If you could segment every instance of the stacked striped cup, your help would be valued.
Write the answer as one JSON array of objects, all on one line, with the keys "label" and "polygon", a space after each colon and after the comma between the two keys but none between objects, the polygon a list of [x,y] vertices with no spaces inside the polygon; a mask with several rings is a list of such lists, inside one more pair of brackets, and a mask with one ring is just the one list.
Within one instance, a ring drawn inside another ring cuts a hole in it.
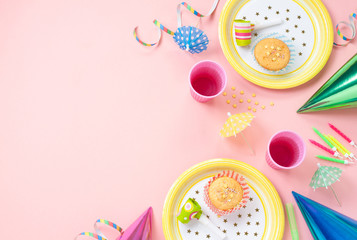
[{"label": "stacked striped cup", "polygon": [[251,33],[254,26],[255,25],[250,23],[252,22],[239,19],[240,20],[234,20],[234,26],[235,36],[236,42],[238,46],[246,46],[250,44],[251,42]]}]

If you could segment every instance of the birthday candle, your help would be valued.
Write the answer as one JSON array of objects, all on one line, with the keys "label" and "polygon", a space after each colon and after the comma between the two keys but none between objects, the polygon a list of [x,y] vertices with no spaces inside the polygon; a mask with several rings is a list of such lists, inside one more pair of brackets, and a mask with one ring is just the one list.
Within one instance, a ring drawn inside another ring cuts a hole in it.
[{"label": "birthday candle", "polygon": [[357,148],[357,145],[353,142],[355,141],[353,141],[349,138],[343,133],[333,125],[329,123],[327,124],[337,133],[347,141],[353,146]]},{"label": "birthday candle", "polygon": [[352,158],[356,159],[353,153],[352,153],[341,144],[337,139],[330,135],[328,135],[329,138],[342,149],[344,150],[351,159],[352,161]]},{"label": "birthday candle", "polygon": [[330,161],[338,163],[346,164],[350,164],[353,163],[346,160],[344,160],[333,158],[328,157],[320,155],[316,155],[317,158]]},{"label": "birthday candle", "polygon": [[319,143],[311,139],[309,139],[310,142],[316,146],[320,148],[334,156],[339,157],[341,158],[340,154],[337,152],[335,152]]},{"label": "birthday candle", "polygon": [[333,151],[337,151],[336,147],[331,144],[330,141],[328,141],[324,135],[315,128],[313,126],[313,129],[324,142],[330,146]]},{"label": "birthday candle", "polygon": [[326,135],[327,139],[331,141],[331,143],[337,147],[338,151],[342,154],[348,159],[353,160],[349,155],[348,152],[346,152],[344,148],[339,145],[339,144],[334,141],[334,139],[330,138],[331,137]]},{"label": "birthday candle", "polygon": [[332,141],[333,140],[328,137],[330,136],[324,135],[325,138],[334,146],[335,146],[340,153],[347,158],[348,158],[349,155],[338,145]]}]

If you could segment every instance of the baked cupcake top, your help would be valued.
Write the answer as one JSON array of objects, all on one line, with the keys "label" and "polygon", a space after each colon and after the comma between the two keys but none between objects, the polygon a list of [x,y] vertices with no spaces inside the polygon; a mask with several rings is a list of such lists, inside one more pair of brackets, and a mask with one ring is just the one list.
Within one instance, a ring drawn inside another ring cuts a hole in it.
[{"label": "baked cupcake top", "polygon": [[228,210],[237,207],[241,201],[243,196],[243,191],[241,186],[235,179],[228,177],[220,177],[213,181],[210,186],[208,190],[208,194],[212,204],[217,208],[221,210]]},{"label": "baked cupcake top", "polygon": [[290,58],[290,51],[287,45],[282,41],[278,39],[270,38],[266,38],[257,43],[254,50],[254,55],[257,61],[260,65],[266,69],[273,71],[277,71],[282,69],[286,67],[289,62]]}]

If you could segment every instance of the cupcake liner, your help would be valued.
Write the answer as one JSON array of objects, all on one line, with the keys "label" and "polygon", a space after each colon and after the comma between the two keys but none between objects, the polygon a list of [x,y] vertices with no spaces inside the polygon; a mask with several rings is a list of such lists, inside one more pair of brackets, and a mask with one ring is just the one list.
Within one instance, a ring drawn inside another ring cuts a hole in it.
[{"label": "cupcake liner", "polygon": [[[275,74],[279,75],[281,74],[288,73],[291,71],[293,66],[295,62],[296,52],[295,47],[291,39],[284,35],[275,32],[273,33],[266,34],[262,34],[258,37],[253,39],[252,40],[250,52],[250,57],[251,59],[254,63],[254,67],[255,69],[259,69],[259,71],[269,74]],[[262,67],[256,60],[254,54],[254,52],[255,46],[262,40],[266,38],[273,38],[278,39],[282,41],[288,46],[290,53],[290,58],[289,62],[286,67],[280,70],[276,71],[269,70]]]},{"label": "cupcake liner", "polygon": [[[208,182],[204,187],[204,200],[206,204],[213,212],[219,216],[221,216],[226,215],[238,210],[244,206],[245,206],[249,198],[249,187],[244,177],[235,171],[228,170],[222,172],[211,178]],[[242,187],[243,192],[243,196],[241,201],[238,206],[229,210],[221,210],[215,207],[212,203],[209,197],[208,190],[212,182],[216,180],[216,179],[222,177],[229,177],[235,179]]]}]

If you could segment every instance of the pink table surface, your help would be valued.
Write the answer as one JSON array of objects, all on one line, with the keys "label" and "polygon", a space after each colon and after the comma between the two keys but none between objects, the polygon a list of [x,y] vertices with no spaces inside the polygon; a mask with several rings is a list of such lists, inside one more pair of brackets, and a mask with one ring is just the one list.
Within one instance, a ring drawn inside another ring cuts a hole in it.
[{"label": "pink table surface", "polygon": [[[337,70],[357,51],[357,40],[345,48],[334,48],[327,65],[313,80],[297,88],[286,90],[270,90],[256,86],[245,80],[229,65],[220,48],[218,37],[218,20],[225,1],[221,1],[212,17],[203,20],[201,26],[210,39],[209,50],[199,55],[191,55],[178,49],[170,36],[164,34],[161,44],[157,49],[141,47],[134,39],[132,33],[134,26],[139,25],[139,34],[147,41],[154,41],[157,33],[152,21],[155,17],[172,29],[176,28],[176,6],[180,1],[157,0],[153,1],[75,0],[50,1],[35,0],[31,1],[1,1],[0,14],[0,145],[0,170],[1,212],[0,225],[1,239],[73,239],[79,232],[92,230],[92,224],[98,217],[111,220],[125,228],[149,206],[154,206],[153,239],[163,240],[161,215],[166,193],[180,174],[193,165],[212,158],[230,158],[243,161],[257,168],[272,181],[284,202],[294,202],[291,191],[296,191],[353,218],[357,218],[356,197],[356,168],[334,164],[344,170],[341,180],[333,185],[343,204],[339,208],[330,190],[319,189],[314,192],[308,185],[318,162],[313,156],[324,152],[307,143],[307,157],[301,166],[291,171],[277,171],[270,168],[264,160],[266,145],[271,135],[284,128],[298,132],[306,140],[310,138],[318,139],[310,127],[315,126],[322,131],[332,133],[326,122],[331,122],[345,131],[353,138],[357,139],[356,117],[357,109],[330,111],[308,114],[296,114],[296,110]],[[248,148],[241,139],[222,139],[218,133],[226,118],[226,111],[246,111],[248,104],[239,104],[236,110],[225,103],[225,98],[220,96],[208,104],[197,103],[190,97],[187,76],[192,64],[205,59],[214,60],[223,65],[228,75],[227,93],[232,85],[246,94],[256,93],[256,99],[268,108],[257,111],[253,126],[244,132],[256,151],[256,156],[251,155]],[[354,1],[348,0],[333,1],[323,0],[335,24],[357,9]],[[312,238],[300,212],[296,209],[297,221],[302,240]],[[189,0],[192,6],[204,13],[209,10],[211,1]],[[184,23],[196,24],[197,18],[184,11]],[[284,239],[291,239],[288,224],[285,229]],[[268,106],[271,101],[275,103],[274,107]]]}]

